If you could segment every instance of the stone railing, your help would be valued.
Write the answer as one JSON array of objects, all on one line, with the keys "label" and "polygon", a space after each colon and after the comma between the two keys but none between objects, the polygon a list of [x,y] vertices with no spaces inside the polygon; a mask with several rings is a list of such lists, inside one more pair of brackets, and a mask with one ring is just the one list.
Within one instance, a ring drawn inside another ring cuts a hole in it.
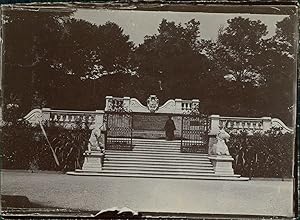
[{"label": "stone railing", "polygon": [[238,132],[245,131],[249,133],[250,134],[252,134],[256,132],[265,132],[270,130],[274,128],[280,129],[283,133],[293,133],[293,129],[290,128],[285,125],[280,119],[268,117],[255,118],[245,117],[228,117],[216,115],[212,115],[210,116],[211,122],[211,133],[215,133],[218,131],[219,127],[223,127],[226,128],[232,132]]},{"label": "stone railing", "polygon": [[[104,110],[88,111],[60,110],[55,110],[48,108],[41,109],[34,109],[23,118],[34,125],[39,123],[40,120],[44,123],[54,125],[56,126],[71,127],[74,125],[79,124],[86,125],[91,128],[95,123],[102,124],[103,122]],[[284,133],[293,133],[294,130],[285,125],[280,119],[268,117],[255,118],[245,117],[228,117],[216,115],[209,116],[210,120],[210,133],[214,134],[218,131],[220,127],[224,127],[231,132],[237,132],[246,131],[250,133],[260,132],[264,132],[268,131],[273,128],[280,129]],[[173,109],[173,113],[184,113],[183,109],[184,110],[189,110],[194,102],[187,102],[183,100],[170,100],[162,106],[170,106],[164,109],[171,109],[170,107],[172,103],[180,109],[176,111],[177,108]],[[130,104],[130,101],[135,104],[138,103],[137,99],[131,98],[126,100],[122,99],[121,101]],[[158,113],[164,113],[168,114],[169,111],[161,109]],[[179,123],[176,127],[180,127]],[[143,110],[141,107],[139,110]]]},{"label": "stone railing", "polygon": [[41,109],[35,109],[28,113],[24,118],[26,120],[32,124],[35,125],[39,123],[39,121],[51,125],[67,127],[73,127],[77,125],[90,127],[96,123],[102,123],[103,119],[104,111],[100,110],[92,111],[85,111],[63,110],[53,110],[49,108],[45,108]]}]

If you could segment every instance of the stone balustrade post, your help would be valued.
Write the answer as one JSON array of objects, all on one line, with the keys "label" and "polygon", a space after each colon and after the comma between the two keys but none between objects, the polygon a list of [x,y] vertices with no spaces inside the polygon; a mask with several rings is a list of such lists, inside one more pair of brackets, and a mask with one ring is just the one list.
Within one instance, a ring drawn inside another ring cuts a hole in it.
[{"label": "stone balustrade post", "polygon": [[103,123],[104,111],[102,110],[96,110],[95,120],[95,124],[102,125]]},{"label": "stone balustrade post", "polygon": [[[191,106],[193,109],[193,106],[197,106],[198,110],[200,107],[200,100],[198,99],[192,99],[192,106]],[[191,108],[191,110],[192,110],[192,109]]]},{"label": "stone balustrade post", "polygon": [[110,110],[110,106],[109,105],[111,99],[112,101],[113,97],[111,96],[106,96],[105,99],[106,100],[105,111],[106,111]]},{"label": "stone balustrade post", "polygon": [[51,115],[50,114],[51,109],[49,108],[42,108],[42,118],[41,119],[43,123],[49,124]]},{"label": "stone balustrade post", "polygon": [[216,135],[219,131],[220,119],[220,115],[212,115],[210,116],[209,117],[210,121],[211,119],[210,135]]},{"label": "stone balustrade post", "polygon": [[126,108],[126,111],[130,111],[130,97],[123,97],[123,106],[125,110]]},{"label": "stone balustrade post", "polygon": [[182,99],[175,99],[175,112],[178,113],[182,113]]},{"label": "stone balustrade post", "polygon": [[271,130],[272,126],[272,121],[271,117],[262,117],[262,122],[263,132],[265,132]]}]

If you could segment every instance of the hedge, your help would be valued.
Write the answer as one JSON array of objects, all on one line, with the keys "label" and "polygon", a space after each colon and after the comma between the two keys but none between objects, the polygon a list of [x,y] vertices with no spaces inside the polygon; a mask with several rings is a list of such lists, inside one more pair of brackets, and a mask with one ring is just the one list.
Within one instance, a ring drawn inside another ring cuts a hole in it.
[{"label": "hedge", "polygon": [[293,134],[283,134],[277,131],[272,131],[265,134],[256,133],[258,134],[249,135],[244,132],[240,134],[232,134],[228,143],[227,143],[230,153],[234,159],[233,166],[235,173],[248,177],[262,177],[289,178],[293,177],[293,170],[294,162],[293,162],[295,146],[295,138]]}]

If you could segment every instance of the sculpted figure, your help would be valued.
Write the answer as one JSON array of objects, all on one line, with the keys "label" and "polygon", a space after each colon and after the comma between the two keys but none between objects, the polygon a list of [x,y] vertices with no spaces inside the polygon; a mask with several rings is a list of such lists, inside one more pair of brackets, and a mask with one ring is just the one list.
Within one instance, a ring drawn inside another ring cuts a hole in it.
[{"label": "sculpted figure", "polygon": [[95,127],[92,131],[90,136],[88,146],[88,150],[89,152],[94,151],[99,151],[103,152],[104,151],[105,139],[104,133],[105,129],[105,125],[104,124],[102,125],[95,125]]},{"label": "sculpted figure", "polygon": [[212,149],[212,154],[215,155],[230,155],[228,148],[225,142],[227,140],[231,137],[230,136],[224,129],[225,128],[221,128],[218,133],[216,137],[217,141],[217,143],[213,144]]}]

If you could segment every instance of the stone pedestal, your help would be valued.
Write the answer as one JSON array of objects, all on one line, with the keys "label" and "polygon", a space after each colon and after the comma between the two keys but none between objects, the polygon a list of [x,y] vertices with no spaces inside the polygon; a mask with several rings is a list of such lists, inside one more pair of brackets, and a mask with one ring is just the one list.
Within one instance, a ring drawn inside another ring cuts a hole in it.
[{"label": "stone pedestal", "polygon": [[209,158],[211,161],[214,167],[215,174],[221,176],[229,176],[234,175],[234,172],[232,167],[232,163],[234,159],[230,156],[220,155],[215,155],[213,156],[209,156]]},{"label": "stone pedestal", "polygon": [[84,162],[82,169],[82,171],[86,171],[95,172],[102,171],[102,168],[104,160],[104,154],[99,151],[86,151],[84,154],[85,159]]}]

